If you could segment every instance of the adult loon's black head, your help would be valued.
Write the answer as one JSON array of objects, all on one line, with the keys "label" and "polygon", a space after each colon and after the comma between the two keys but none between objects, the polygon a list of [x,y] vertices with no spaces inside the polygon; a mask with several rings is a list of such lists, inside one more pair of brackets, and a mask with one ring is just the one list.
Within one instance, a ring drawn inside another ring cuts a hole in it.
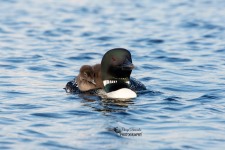
[{"label": "adult loon's black head", "polygon": [[103,81],[105,91],[108,93],[109,92],[115,91],[122,88],[129,88],[130,80],[130,75],[134,66],[132,63],[132,60],[131,55],[129,51],[123,48],[114,48],[116,49],[112,49],[105,53],[105,54],[102,59],[101,64],[102,81]]}]

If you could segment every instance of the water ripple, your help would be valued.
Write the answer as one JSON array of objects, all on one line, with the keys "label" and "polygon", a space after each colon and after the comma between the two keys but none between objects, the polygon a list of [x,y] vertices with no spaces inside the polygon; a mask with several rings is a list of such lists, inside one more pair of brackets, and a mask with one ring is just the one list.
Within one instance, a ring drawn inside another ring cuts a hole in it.
[{"label": "water ripple", "polygon": [[66,112],[68,113],[66,114],[77,116],[87,116],[93,114],[93,112],[81,111],[75,110],[71,110]]},{"label": "water ripple", "polygon": [[21,135],[28,136],[33,136],[41,138],[47,138],[48,136],[44,134],[33,130],[27,129],[28,130],[24,130],[22,134],[21,132]]},{"label": "water ripple", "polygon": [[0,67],[7,69],[15,69],[19,67],[12,65],[5,65],[1,64],[3,65],[0,64]]},{"label": "water ripple", "polygon": [[57,142],[53,141],[46,141],[48,142],[44,142],[40,144],[40,145],[51,148],[57,148],[57,149],[59,148],[64,149],[68,149],[68,150],[72,149],[72,150],[76,149],[76,148],[68,146],[64,144],[61,144]]},{"label": "water ripple", "polygon": [[25,110],[26,109],[30,109],[43,108],[41,107],[36,105],[28,104],[13,104],[9,106],[12,107],[14,109],[20,109]]},{"label": "water ripple", "polygon": [[186,58],[182,58],[168,57],[164,56],[160,56],[155,58],[157,59],[161,60],[160,59],[167,62],[188,62],[192,60]]},{"label": "water ripple", "polygon": [[104,41],[110,41],[114,39],[115,39],[115,37],[107,36],[100,36],[102,37],[93,38],[93,40]]},{"label": "water ripple", "polygon": [[211,102],[215,100],[220,99],[219,97],[215,95],[206,94],[204,95],[203,95],[195,99],[192,99],[192,101],[205,102]]},{"label": "water ripple", "polygon": [[33,71],[37,71],[44,72],[52,70],[48,68],[43,66],[30,66],[32,67],[28,67],[28,69]]},{"label": "water ripple", "polygon": [[146,43],[147,45],[158,44],[164,43],[164,40],[160,39],[154,39],[144,38],[140,38],[133,41],[139,43],[139,42],[142,43]]},{"label": "water ripple", "polygon": [[30,115],[43,118],[54,118],[58,119],[61,118],[65,118],[65,117],[57,113],[34,113]]}]

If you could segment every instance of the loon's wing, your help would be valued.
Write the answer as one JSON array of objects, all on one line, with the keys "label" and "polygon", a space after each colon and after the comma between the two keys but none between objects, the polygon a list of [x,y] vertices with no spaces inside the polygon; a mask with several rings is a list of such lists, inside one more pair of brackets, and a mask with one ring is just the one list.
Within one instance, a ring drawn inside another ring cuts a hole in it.
[{"label": "loon's wing", "polygon": [[67,93],[80,94],[98,94],[98,90],[100,89],[96,89],[87,91],[80,91],[77,84],[75,79],[77,78],[75,76],[74,80],[70,81],[66,84],[65,88],[64,88]]},{"label": "loon's wing", "polygon": [[140,91],[147,90],[146,86],[141,82],[136,79],[132,77],[130,77],[130,89],[137,92]]},{"label": "loon's wing", "polygon": [[[86,91],[84,92],[80,91],[78,87],[75,79],[73,80],[68,82],[65,87],[64,89],[65,89],[67,93],[81,94],[85,93],[84,94],[86,93],[87,94],[97,94],[99,89],[97,89]],[[145,85],[136,79],[132,77],[130,79],[130,89],[137,92],[141,91],[146,90],[146,89]]]},{"label": "loon's wing", "polygon": [[75,79],[71,81],[70,81],[66,84],[65,88],[64,88],[67,93],[75,93],[79,94],[81,91],[79,89]]}]

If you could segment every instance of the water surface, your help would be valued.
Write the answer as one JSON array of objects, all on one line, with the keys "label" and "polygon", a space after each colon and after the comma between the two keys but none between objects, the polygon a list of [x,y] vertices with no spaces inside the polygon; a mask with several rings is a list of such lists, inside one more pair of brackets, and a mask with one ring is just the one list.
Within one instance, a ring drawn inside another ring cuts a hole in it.
[{"label": "water surface", "polygon": [[[0,149],[114,149],[224,149],[225,145],[225,45],[225,1],[219,0],[212,1],[204,0],[195,1],[189,0],[180,1],[176,0],[168,1],[160,0],[156,1],[150,0],[137,1],[127,0],[122,1],[72,0],[59,1],[55,0],[36,1],[32,0],[0,0],[0,7]],[[147,86],[149,92],[141,94],[136,98],[125,102],[101,100],[100,98],[87,96],[66,94],[62,87],[77,74],[81,65],[99,63],[107,50],[117,47],[122,47],[130,50],[136,69],[131,73],[133,77],[137,78]],[[131,128],[140,129],[142,136],[120,136],[118,130]]]}]

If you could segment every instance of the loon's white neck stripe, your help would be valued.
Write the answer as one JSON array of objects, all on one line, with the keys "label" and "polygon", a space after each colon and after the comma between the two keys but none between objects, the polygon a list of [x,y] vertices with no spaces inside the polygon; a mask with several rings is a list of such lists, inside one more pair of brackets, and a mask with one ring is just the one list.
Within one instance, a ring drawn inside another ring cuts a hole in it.
[{"label": "loon's white neck stripe", "polygon": [[[117,83],[117,80],[104,80],[103,82],[104,86],[108,85],[109,84]],[[125,83],[130,84],[130,81],[125,81]]]}]

